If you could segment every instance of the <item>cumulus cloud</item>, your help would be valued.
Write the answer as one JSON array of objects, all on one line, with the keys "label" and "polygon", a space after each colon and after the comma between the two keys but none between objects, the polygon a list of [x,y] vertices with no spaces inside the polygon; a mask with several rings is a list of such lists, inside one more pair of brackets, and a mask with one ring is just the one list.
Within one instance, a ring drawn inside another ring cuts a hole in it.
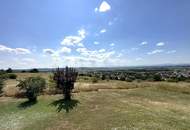
[{"label": "cumulus cloud", "polygon": [[61,47],[60,53],[71,53],[71,49],[67,47],[63,47],[62,49]]},{"label": "cumulus cloud", "polygon": [[99,50],[100,54],[101,52],[105,52],[107,50],[103,49],[101,49]]},{"label": "cumulus cloud", "polygon": [[52,55],[53,54],[56,52],[52,49],[43,49],[43,53]]},{"label": "cumulus cloud", "polygon": [[86,31],[84,29],[80,29],[79,31],[78,29],[78,35],[74,36],[66,36],[61,43],[61,45],[70,46],[83,46],[82,41],[83,40],[85,39],[86,35]]},{"label": "cumulus cloud", "polygon": [[121,53],[119,53],[116,57],[118,58],[124,55]]},{"label": "cumulus cloud", "polygon": [[97,45],[100,43],[96,41],[95,40],[94,44]]},{"label": "cumulus cloud", "polygon": [[102,62],[108,60],[111,56],[115,54],[115,51],[106,51],[105,49],[95,50],[90,50],[86,48],[77,48],[76,51],[80,53],[80,55],[84,57],[89,58],[89,60],[93,59],[98,62]]},{"label": "cumulus cloud", "polygon": [[169,50],[171,51],[167,51],[167,54],[170,54],[178,52],[175,50]]},{"label": "cumulus cloud", "polygon": [[149,43],[145,41],[141,43],[139,44],[141,45],[147,45]]},{"label": "cumulus cloud", "polygon": [[158,50],[153,50],[153,51],[146,53],[149,55],[151,55],[163,52],[163,50],[157,49]]},{"label": "cumulus cloud", "polygon": [[108,30],[105,29],[103,29],[99,31],[101,32],[99,33],[104,33]]},{"label": "cumulus cloud", "polygon": [[164,46],[166,44],[164,42],[160,42],[155,45],[157,46]]},{"label": "cumulus cloud", "polygon": [[111,43],[110,46],[112,46],[112,47],[116,45],[113,43]]},{"label": "cumulus cloud", "polygon": [[[111,10],[111,6],[105,1],[103,1],[100,6],[98,10],[100,12],[106,12],[110,10]],[[97,12],[97,11],[96,10],[96,12]]]},{"label": "cumulus cloud", "polygon": [[12,48],[2,45],[0,45],[0,52],[5,52],[19,54],[29,54],[32,52],[28,49],[24,48]]}]

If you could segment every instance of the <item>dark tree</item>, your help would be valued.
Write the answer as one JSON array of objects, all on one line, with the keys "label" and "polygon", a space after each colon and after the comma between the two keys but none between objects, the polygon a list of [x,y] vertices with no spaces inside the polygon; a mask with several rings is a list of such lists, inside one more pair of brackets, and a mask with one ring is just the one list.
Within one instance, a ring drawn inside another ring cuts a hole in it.
[{"label": "dark tree", "polygon": [[71,93],[73,88],[74,90],[74,82],[76,82],[77,76],[78,74],[74,68],[70,68],[68,67],[61,69],[59,68],[58,67],[54,73],[54,75],[53,79],[55,80],[57,88],[62,89],[64,95],[64,99],[67,100],[71,100]]},{"label": "dark tree", "polygon": [[154,81],[162,81],[162,79],[161,75],[157,74],[156,73],[153,77]]},{"label": "dark tree", "polygon": [[34,68],[35,69],[31,69],[30,72],[31,73],[38,73],[40,71],[38,69]]},{"label": "dark tree", "polygon": [[12,73],[14,71],[10,68],[9,68],[5,71],[8,73]]}]

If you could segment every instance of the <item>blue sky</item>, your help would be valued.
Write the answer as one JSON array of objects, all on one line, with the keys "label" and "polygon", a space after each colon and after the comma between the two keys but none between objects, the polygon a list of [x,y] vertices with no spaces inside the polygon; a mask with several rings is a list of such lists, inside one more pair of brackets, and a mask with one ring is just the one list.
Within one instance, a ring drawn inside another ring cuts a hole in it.
[{"label": "blue sky", "polygon": [[106,66],[104,67],[121,66],[152,65],[173,63],[171,64],[177,64],[190,63],[190,1],[188,0],[108,0],[104,1],[100,0],[32,0],[20,0],[16,1],[10,0],[0,0],[0,68],[6,68],[10,67],[15,68],[53,67],[69,65],[70,66],[76,67],[83,66],[94,67]]}]

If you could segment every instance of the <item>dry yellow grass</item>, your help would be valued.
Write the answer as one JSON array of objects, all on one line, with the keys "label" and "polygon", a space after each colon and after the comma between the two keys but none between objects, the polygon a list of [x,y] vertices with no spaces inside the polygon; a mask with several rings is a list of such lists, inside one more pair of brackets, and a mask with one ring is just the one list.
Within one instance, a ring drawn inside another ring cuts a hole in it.
[{"label": "dry yellow grass", "polygon": [[[90,91],[101,91],[109,89],[132,89],[137,88],[152,87],[156,87],[158,90],[171,91],[189,94],[190,92],[190,83],[185,83],[181,82],[177,83],[161,82],[134,82],[116,81],[111,80],[109,81],[105,81],[96,83],[86,82],[81,82],[79,81],[75,83],[75,88],[73,91],[73,92]],[[19,94],[19,91],[17,87],[16,89],[16,85],[18,84],[18,81],[14,80],[7,80],[5,83],[4,91],[4,95],[7,96],[15,96]],[[22,79],[33,76],[34,77],[39,76],[45,78],[48,84],[47,83],[47,87],[49,85],[48,80],[49,82],[49,76],[52,74],[50,73],[16,73],[17,75],[17,80]],[[56,92],[54,92],[55,90],[49,87],[48,87],[46,91],[44,91],[48,94],[53,94]]]}]

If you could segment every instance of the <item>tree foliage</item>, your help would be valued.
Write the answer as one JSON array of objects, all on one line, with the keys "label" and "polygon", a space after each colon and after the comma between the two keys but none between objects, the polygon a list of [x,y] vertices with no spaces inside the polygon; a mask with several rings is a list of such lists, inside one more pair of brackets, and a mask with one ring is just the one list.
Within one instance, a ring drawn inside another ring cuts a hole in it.
[{"label": "tree foliage", "polygon": [[54,79],[56,83],[56,87],[63,90],[64,98],[66,100],[71,100],[71,93],[73,88],[74,90],[74,82],[76,82],[77,76],[78,74],[74,68],[70,68],[68,67],[61,69],[59,68],[58,67],[54,73],[54,78],[52,79]]},{"label": "tree foliage", "polygon": [[31,73],[38,73],[40,71],[38,69],[34,68],[35,69],[31,69],[30,72]]},{"label": "tree foliage", "polygon": [[0,95],[2,92],[3,87],[4,83],[3,85],[3,79],[0,79]]},{"label": "tree foliage", "polygon": [[40,77],[30,77],[28,78],[24,79],[26,80],[20,80],[18,85],[16,86],[18,87],[22,90],[24,90],[25,94],[25,95],[29,100],[30,101],[34,101],[36,100],[38,95],[42,92],[46,85],[46,83],[45,79],[44,79]]}]

